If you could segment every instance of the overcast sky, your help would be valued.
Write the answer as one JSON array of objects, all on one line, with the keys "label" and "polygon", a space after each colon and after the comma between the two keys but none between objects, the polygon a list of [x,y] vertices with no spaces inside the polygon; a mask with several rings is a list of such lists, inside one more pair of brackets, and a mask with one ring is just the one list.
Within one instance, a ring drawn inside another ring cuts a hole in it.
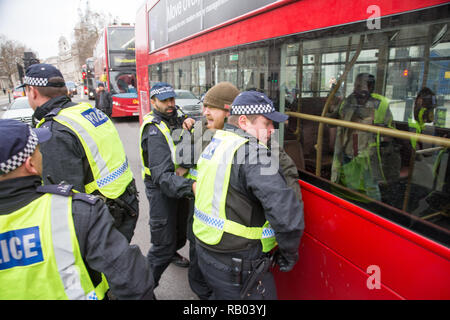
[{"label": "overcast sky", "polygon": [[[37,53],[39,58],[42,60],[58,54],[58,41],[61,36],[65,36],[72,45],[73,41],[73,29],[78,19],[78,14],[77,9],[80,7],[84,9],[86,5],[86,0],[0,0],[0,34],[5,35],[9,39],[19,41]],[[109,12],[114,17],[118,17],[120,22],[124,22],[135,23],[136,16],[136,12],[147,0],[90,0],[89,3],[91,10],[108,15]]]}]

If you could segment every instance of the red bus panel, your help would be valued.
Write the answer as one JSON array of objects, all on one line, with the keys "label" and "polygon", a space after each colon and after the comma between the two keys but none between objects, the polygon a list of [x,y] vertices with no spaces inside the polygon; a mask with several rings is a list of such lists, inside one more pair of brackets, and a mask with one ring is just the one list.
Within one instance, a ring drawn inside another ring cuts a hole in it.
[{"label": "red bus panel", "polygon": [[[450,249],[442,243],[448,244],[448,230],[394,207],[379,203],[377,210],[371,210],[370,206],[357,205],[328,191],[330,182],[323,179],[328,186],[302,178],[300,182],[304,202],[305,230],[299,249],[299,261],[290,273],[274,272],[279,299],[450,299]],[[414,14],[433,9],[434,16],[426,20],[428,24],[436,24],[434,32],[438,32],[449,19],[445,15],[447,0],[407,0],[397,1],[379,0],[349,1],[305,0],[300,1],[282,0],[264,8],[229,21],[156,50],[150,53],[149,46],[149,8],[146,3],[139,9],[136,20],[136,53],[140,119],[150,111],[149,91],[151,83],[159,77],[182,77],[189,68],[194,72],[199,60],[204,61],[206,79],[212,79],[205,88],[219,80],[214,80],[214,68],[221,63],[226,64],[230,74],[236,70],[236,74],[242,73],[245,81],[245,68],[255,71],[250,75],[259,77],[262,89],[280,92],[282,87],[272,81],[268,86],[269,74],[275,74],[277,83],[281,67],[289,61],[289,67],[294,68],[298,61],[296,55],[280,57],[278,43],[288,46],[309,41],[317,43],[339,36],[341,30],[348,27],[346,36],[356,38],[365,33],[376,36],[382,33],[384,29],[372,31],[366,26],[373,13],[368,7],[377,6],[380,10],[380,17],[392,25],[385,26],[393,33],[388,37],[394,39],[398,34],[396,28],[408,29],[416,20],[398,23],[405,15],[408,19]],[[376,74],[383,76],[393,70],[392,65],[404,63],[401,50],[390,60],[389,50],[409,46],[416,48],[424,42],[408,44],[400,41],[396,48],[387,46],[385,66]],[[383,215],[383,209],[394,210],[396,215],[431,229],[435,228],[440,237],[427,236],[406,224],[402,224]],[[269,58],[255,68],[252,64],[258,64],[255,57],[251,62],[243,61],[243,70],[236,68],[246,51],[264,49]],[[315,71],[329,62],[320,65],[319,59],[305,64],[312,79]],[[346,53],[348,40],[335,46],[342,51],[323,51],[324,54]],[[378,52],[365,65],[378,67]],[[447,58],[444,53],[442,57],[427,57],[435,61],[434,68]],[[316,96],[309,95],[305,99],[327,100],[319,91]],[[195,66],[193,62],[181,74],[182,65],[191,61],[198,61]],[[411,65],[424,57],[416,56],[406,62]],[[310,56],[321,54],[314,45]],[[311,175],[306,169],[300,168],[301,175]],[[415,72],[423,72],[423,68],[417,63]],[[217,65],[210,63],[215,57]],[[239,90],[250,90],[243,86]],[[361,62],[360,67],[367,67]]]},{"label": "red bus panel", "polygon": [[[448,276],[450,265],[450,251],[444,247],[363,209],[307,183],[300,181],[304,204],[305,224],[306,228],[299,251],[299,261],[291,273],[276,272],[276,281],[278,288],[279,298],[284,299],[450,299],[450,280]],[[367,271],[370,266],[379,266],[380,273],[381,289],[368,287],[367,282],[372,273],[368,274]]]}]

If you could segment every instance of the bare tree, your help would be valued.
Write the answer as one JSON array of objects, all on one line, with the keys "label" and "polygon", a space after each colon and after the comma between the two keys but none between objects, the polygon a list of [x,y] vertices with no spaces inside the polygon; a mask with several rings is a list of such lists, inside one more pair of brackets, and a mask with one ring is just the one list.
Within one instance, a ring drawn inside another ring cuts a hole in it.
[{"label": "bare tree", "polygon": [[0,35],[0,74],[8,77],[11,87],[15,86],[14,85],[13,80],[13,75],[18,72],[17,64],[23,65],[23,59],[25,51],[32,51],[21,43],[16,41],[7,39],[4,35]]},{"label": "bare tree", "polygon": [[92,56],[95,45],[100,34],[108,19],[105,15],[91,10],[89,5],[89,1],[86,1],[86,5],[84,9],[78,8],[79,19],[75,26],[74,31],[74,36],[75,40],[74,45],[78,52],[80,66],[85,63],[86,59]]}]

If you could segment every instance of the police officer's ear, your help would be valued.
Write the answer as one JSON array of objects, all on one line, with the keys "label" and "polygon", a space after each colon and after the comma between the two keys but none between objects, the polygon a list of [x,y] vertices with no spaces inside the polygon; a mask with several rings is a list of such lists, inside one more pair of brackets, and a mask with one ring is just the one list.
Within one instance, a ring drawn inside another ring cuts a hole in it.
[{"label": "police officer's ear", "polygon": [[30,157],[29,156],[23,165],[25,170],[27,174],[32,175],[37,175],[41,176],[42,172],[42,156],[39,149],[39,145]]},{"label": "police officer's ear", "polygon": [[35,87],[33,86],[31,86],[27,85],[26,88],[26,92],[27,96],[32,97],[30,98],[36,99],[36,98],[39,93]]},{"label": "police officer's ear", "polygon": [[32,109],[34,110],[38,107],[37,106],[41,105],[44,101],[42,101],[42,96],[36,87],[27,85],[26,88],[26,94],[28,98],[29,103]]},{"label": "police officer's ear", "polygon": [[240,115],[238,119],[238,123],[239,127],[245,131],[247,129],[249,120],[246,115]]}]

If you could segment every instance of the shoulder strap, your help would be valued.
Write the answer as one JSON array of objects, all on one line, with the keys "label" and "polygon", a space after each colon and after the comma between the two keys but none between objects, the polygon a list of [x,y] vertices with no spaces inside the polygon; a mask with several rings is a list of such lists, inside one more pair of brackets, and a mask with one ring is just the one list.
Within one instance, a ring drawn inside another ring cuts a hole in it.
[{"label": "shoulder strap", "polygon": [[37,192],[42,193],[48,193],[55,194],[68,197],[68,196],[72,196],[73,200],[80,200],[86,202],[90,204],[95,204],[99,200],[101,200],[101,198],[91,194],[80,193],[73,189],[73,185],[63,184],[58,185],[42,185],[37,187]]},{"label": "shoulder strap", "polygon": [[46,185],[38,186],[36,190],[41,193],[48,193],[60,195],[64,196],[68,196],[72,195],[72,191],[73,185],[64,184],[60,184],[58,185]]},{"label": "shoulder strap", "polygon": [[74,193],[72,198],[74,199],[72,200],[80,200],[88,203],[93,205],[94,204],[98,201],[102,199],[101,198],[92,194],[78,193]]}]

